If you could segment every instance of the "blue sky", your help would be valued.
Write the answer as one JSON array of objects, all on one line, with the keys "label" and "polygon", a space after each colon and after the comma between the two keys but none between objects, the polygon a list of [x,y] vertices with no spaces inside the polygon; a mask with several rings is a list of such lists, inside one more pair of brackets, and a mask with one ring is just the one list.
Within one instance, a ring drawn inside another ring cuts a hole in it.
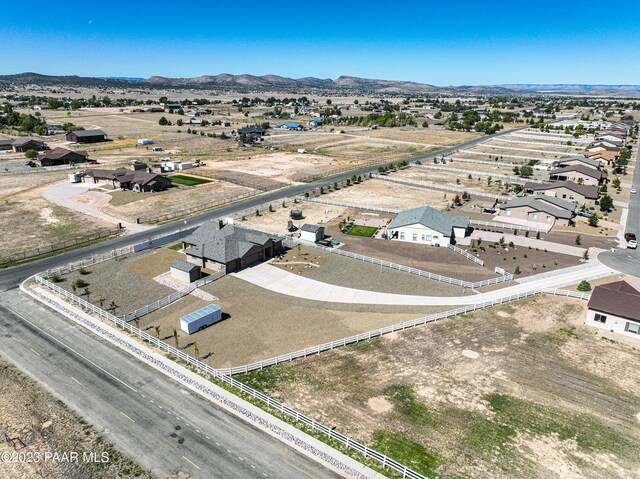
[{"label": "blue sky", "polygon": [[308,76],[333,79],[340,75],[417,81],[439,85],[522,83],[640,84],[640,1],[619,0],[615,2],[530,0],[438,1],[427,0],[395,1],[302,0],[285,2],[224,1],[142,1],[68,2],[0,0],[0,75],[28,71],[49,74],[76,74],[84,76],[161,76],[184,77],[222,73],[277,74],[294,78]]}]

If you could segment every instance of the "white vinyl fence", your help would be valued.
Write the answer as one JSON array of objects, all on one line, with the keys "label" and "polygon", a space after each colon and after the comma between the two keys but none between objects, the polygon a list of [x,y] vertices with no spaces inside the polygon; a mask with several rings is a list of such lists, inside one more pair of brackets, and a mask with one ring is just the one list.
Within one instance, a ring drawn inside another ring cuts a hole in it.
[{"label": "white vinyl fence", "polygon": [[514,197],[503,195],[497,195],[479,192],[471,190],[452,187],[435,184],[421,181],[377,175],[373,175],[373,178],[413,186],[462,194],[467,191],[472,196],[490,198],[496,200],[506,200],[511,199]]},{"label": "white vinyl fence", "polygon": [[474,219],[470,219],[470,224],[478,226],[491,227],[516,230],[523,231],[538,232],[547,233],[551,230],[551,226],[545,227],[537,227],[525,225],[520,225],[509,223],[488,222]]},{"label": "white vinyl fence", "polygon": [[449,243],[447,246],[448,248],[464,257],[481,266],[484,266],[484,261],[477,257],[458,247],[454,245]]},{"label": "white vinyl fence", "polygon": [[309,197],[309,198],[302,197],[298,196],[300,197],[295,197],[300,201],[304,201],[317,203],[331,205],[339,206],[356,209],[364,209],[372,211],[397,214],[401,210],[376,207],[368,205],[355,204],[323,199]]},{"label": "white vinyl fence", "polygon": [[512,280],[513,276],[509,274],[499,277],[475,282],[471,282],[450,277],[387,261],[339,249],[327,247],[319,244],[304,241],[294,238],[288,238],[282,242],[288,247],[294,247],[299,244],[328,252],[374,264],[405,272],[437,281],[472,289],[479,288]]},{"label": "white vinyl fence", "polygon": [[531,182],[532,183],[544,184],[551,183],[548,181],[538,180],[517,176],[478,171],[474,170],[460,169],[434,165],[414,165],[414,167],[419,168],[433,170],[437,170],[456,173],[462,173],[489,177],[493,178],[504,179],[521,183]]},{"label": "white vinyl fence", "polygon": [[200,279],[177,291],[159,300],[144,306],[122,316],[119,318],[128,322],[132,320],[143,316],[168,305],[192,293],[196,289],[223,277],[226,273],[226,269],[221,269],[215,273]]},{"label": "white vinyl fence", "polygon": [[411,469],[399,462],[307,416],[234,379],[229,375],[207,365],[176,348],[141,330],[117,317],[57,286],[39,274],[34,277],[37,282],[68,299],[85,309],[92,312],[113,323],[117,326],[168,353],[178,359],[182,360],[209,375],[217,380],[234,388],[239,391],[272,408],[284,415],[317,431],[347,447],[356,451],[368,458],[375,460],[383,467],[392,469],[401,474],[403,478],[414,479],[427,479],[426,477]]},{"label": "white vinyl fence", "polygon": [[551,289],[536,289],[515,295],[511,295],[491,301],[467,306],[422,317],[349,337],[315,346],[264,360],[245,365],[219,370],[225,374],[236,375],[303,358],[348,345],[398,331],[437,321],[443,319],[519,300],[541,294],[549,294],[576,298],[586,300],[590,299],[590,294],[550,288]]}]

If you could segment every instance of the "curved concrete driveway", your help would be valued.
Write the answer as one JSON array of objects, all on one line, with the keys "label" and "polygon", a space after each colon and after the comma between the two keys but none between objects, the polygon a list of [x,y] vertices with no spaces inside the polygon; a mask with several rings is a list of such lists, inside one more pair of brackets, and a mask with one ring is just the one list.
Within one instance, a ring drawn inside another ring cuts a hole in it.
[{"label": "curved concrete driveway", "polygon": [[287,295],[312,300],[337,303],[391,305],[447,305],[451,306],[476,304],[494,300],[512,295],[542,288],[556,288],[577,283],[584,279],[592,279],[616,273],[615,271],[595,261],[591,266],[577,270],[573,268],[567,271],[560,270],[555,275],[493,291],[470,296],[444,297],[438,297],[384,293],[356,289],[338,286],[303,277],[266,263],[261,264],[232,274],[239,278],[266,289]]},{"label": "curved concrete driveway", "polygon": [[[75,183],[66,182],[57,184],[44,191],[43,196],[46,199],[58,205],[115,225],[121,223],[128,233],[140,232],[151,228],[145,225],[130,223],[111,216],[103,212],[101,208],[109,202],[111,197],[105,193],[95,191],[89,192],[89,190],[97,186],[93,184]],[[78,201],[77,196],[90,192],[87,203]]]}]

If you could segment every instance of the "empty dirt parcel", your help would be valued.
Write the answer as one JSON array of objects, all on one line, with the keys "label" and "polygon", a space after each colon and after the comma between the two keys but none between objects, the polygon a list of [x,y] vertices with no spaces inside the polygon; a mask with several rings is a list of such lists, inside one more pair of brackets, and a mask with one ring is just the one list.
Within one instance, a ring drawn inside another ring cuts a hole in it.
[{"label": "empty dirt parcel", "polygon": [[586,303],[580,300],[544,296],[400,332],[298,361],[238,376],[241,381],[278,397],[282,402],[331,425],[430,477],[442,479],[468,477],[499,479],[554,477],[573,478],[624,478],[634,476],[640,464],[636,451],[640,433],[637,414],[640,410],[640,392],[637,387],[639,351],[600,339],[582,324]]}]

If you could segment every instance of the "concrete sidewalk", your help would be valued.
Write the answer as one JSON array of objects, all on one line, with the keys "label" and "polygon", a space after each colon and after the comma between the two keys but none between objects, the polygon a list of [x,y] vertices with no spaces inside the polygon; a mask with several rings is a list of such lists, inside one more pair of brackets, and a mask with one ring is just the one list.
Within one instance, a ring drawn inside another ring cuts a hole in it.
[{"label": "concrete sidewalk", "polygon": [[457,306],[481,303],[533,290],[545,288],[559,288],[566,285],[578,283],[585,279],[593,279],[617,273],[616,271],[594,261],[583,269],[576,271],[571,268],[558,270],[551,276],[489,292],[468,296],[444,297],[394,294],[355,289],[330,284],[303,277],[266,263],[245,269],[232,275],[263,288],[286,295],[312,300],[337,303],[389,305],[436,305]]}]

